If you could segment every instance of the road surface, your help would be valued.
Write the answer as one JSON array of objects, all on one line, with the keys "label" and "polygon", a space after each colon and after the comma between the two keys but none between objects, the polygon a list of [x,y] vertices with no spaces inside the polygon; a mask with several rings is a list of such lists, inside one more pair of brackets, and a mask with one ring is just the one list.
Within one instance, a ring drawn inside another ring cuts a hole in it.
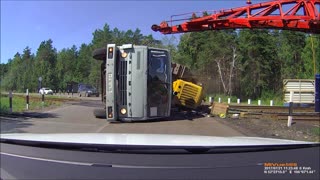
[{"label": "road surface", "polygon": [[189,115],[173,114],[173,117],[167,120],[163,121],[135,122],[137,123],[110,123],[103,119],[94,118],[93,111],[96,108],[103,107],[103,106],[99,98],[81,98],[81,101],[69,102],[58,108],[47,111],[28,113],[24,114],[24,116],[1,116],[1,133],[140,133],[163,134],[177,134],[198,135],[221,136],[245,136],[238,131],[219,122],[224,120],[210,117],[205,117],[197,115]]}]

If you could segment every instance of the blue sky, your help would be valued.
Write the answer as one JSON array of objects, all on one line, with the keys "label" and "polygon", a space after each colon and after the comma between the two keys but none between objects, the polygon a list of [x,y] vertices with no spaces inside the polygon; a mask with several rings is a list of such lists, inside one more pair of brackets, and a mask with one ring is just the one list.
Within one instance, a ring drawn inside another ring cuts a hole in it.
[{"label": "blue sky", "polygon": [[129,1],[83,1],[17,1],[9,0],[5,1],[1,0],[1,63],[7,63],[8,59],[13,57],[16,52],[22,53],[23,49],[28,45],[31,49],[32,53],[36,53],[37,49],[41,42],[50,38],[53,40],[53,46],[58,50],[76,45],[78,47],[83,43],[90,43],[92,39],[92,33],[97,29],[102,29],[106,22],[112,29],[116,27],[121,30],[135,29],[139,28],[144,35],[152,34],[154,38],[161,40],[166,35],[154,32],[150,28],[152,24],[159,24],[161,21],[170,19],[171,15],[179,14],[197,11],[228,9],[234,7],[245,6],[246,0],[161,0],[153,1],[149,0]]}]

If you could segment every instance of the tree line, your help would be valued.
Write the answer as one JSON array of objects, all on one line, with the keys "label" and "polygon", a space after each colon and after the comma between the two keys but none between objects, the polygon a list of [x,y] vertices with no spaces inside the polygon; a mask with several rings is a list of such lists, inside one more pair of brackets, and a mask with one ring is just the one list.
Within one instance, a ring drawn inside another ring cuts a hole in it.
[{"label": "tree line", "polygon": [[268,95],[282,95],[283,85],[283,79],[315,79],[315,72],[319,73],[320,65],[320,35],[312,35],[300,32],[281,30],[252,30],[244,29],[242,30],[225,30],[187,33],[182,35],[176,49],[173,48],[174,60],[189,67],[201,83],[205,85],[207,93],[212,94],[218,93],[228,95],[232,95],[244,98],[256,98]]},{"label": "tree line", "polygon": [[166,35],[161,41],[155,39],[150,35],[143,35],[139,29],[123,31],[116,28],[111,29],[107,23],[103,28],[94,31],[91,43],[82,45],[78,48],[74,46],[57,51],[53,46],[51,39],[42,42],[34,55],[28,46],[21,53],[17,53],[5,64],[1,64],[1,85],[3,89],[23,92],[27,89],[37,92],[38,86],[38,77],[42,77],[42,85],[57,90],[65,90],[67,82],[75,82],[91,84],[99,88],[100,84],[100,62],[92,59],[92,50],[103,47],[108,43],[123,44],[131,43],[138,45],[144,45],[169,49],[173,61],[189,67],[197,80],[203,84],[207,94],[213,94],[218,93],[243,97],[257,98],[267,94],[282,94],[282,79],[314,79],[315,69],[319,74],[320,62],[320,36],[307,34],[300,32],[273,30],[227,30],[184,33],[176,44],[175,36]]}]

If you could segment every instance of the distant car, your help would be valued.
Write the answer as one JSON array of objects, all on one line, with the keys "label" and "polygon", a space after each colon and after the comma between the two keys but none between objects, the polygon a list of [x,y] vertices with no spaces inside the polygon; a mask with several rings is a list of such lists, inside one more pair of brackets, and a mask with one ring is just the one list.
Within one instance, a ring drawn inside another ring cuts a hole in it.
[{"label": "distant car", "polygon": [[49,88],[41,88],[39,91],[40,94],[45,94],[46,95],[50,94],[53,95],[53,91]]},{"label": "distant car", "polygon": [[93,86],[86,84],[81,84],[80,86],[79,84],[78,92],[80,97],[87,97],[94,96],[98,97],[99,95],[98,91]]}]

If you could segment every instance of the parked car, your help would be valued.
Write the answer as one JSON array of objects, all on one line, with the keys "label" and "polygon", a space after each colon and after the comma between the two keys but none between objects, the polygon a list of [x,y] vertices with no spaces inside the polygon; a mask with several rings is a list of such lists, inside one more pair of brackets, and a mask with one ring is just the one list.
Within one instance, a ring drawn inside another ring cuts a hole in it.
[{"label": "parked car", "polygon": [[39,91],[40,94],[45,94],[46,95],[50,94],[53,95],[53,91],[49,88],[41,88]]},{"label": "parked car", "polygon": [[99,94],[96,88],[90,85],[86,84],[80,84],[78,90],[79,96],[82,97],[87,97],[94,96],[98,97],[99,95]]}]

